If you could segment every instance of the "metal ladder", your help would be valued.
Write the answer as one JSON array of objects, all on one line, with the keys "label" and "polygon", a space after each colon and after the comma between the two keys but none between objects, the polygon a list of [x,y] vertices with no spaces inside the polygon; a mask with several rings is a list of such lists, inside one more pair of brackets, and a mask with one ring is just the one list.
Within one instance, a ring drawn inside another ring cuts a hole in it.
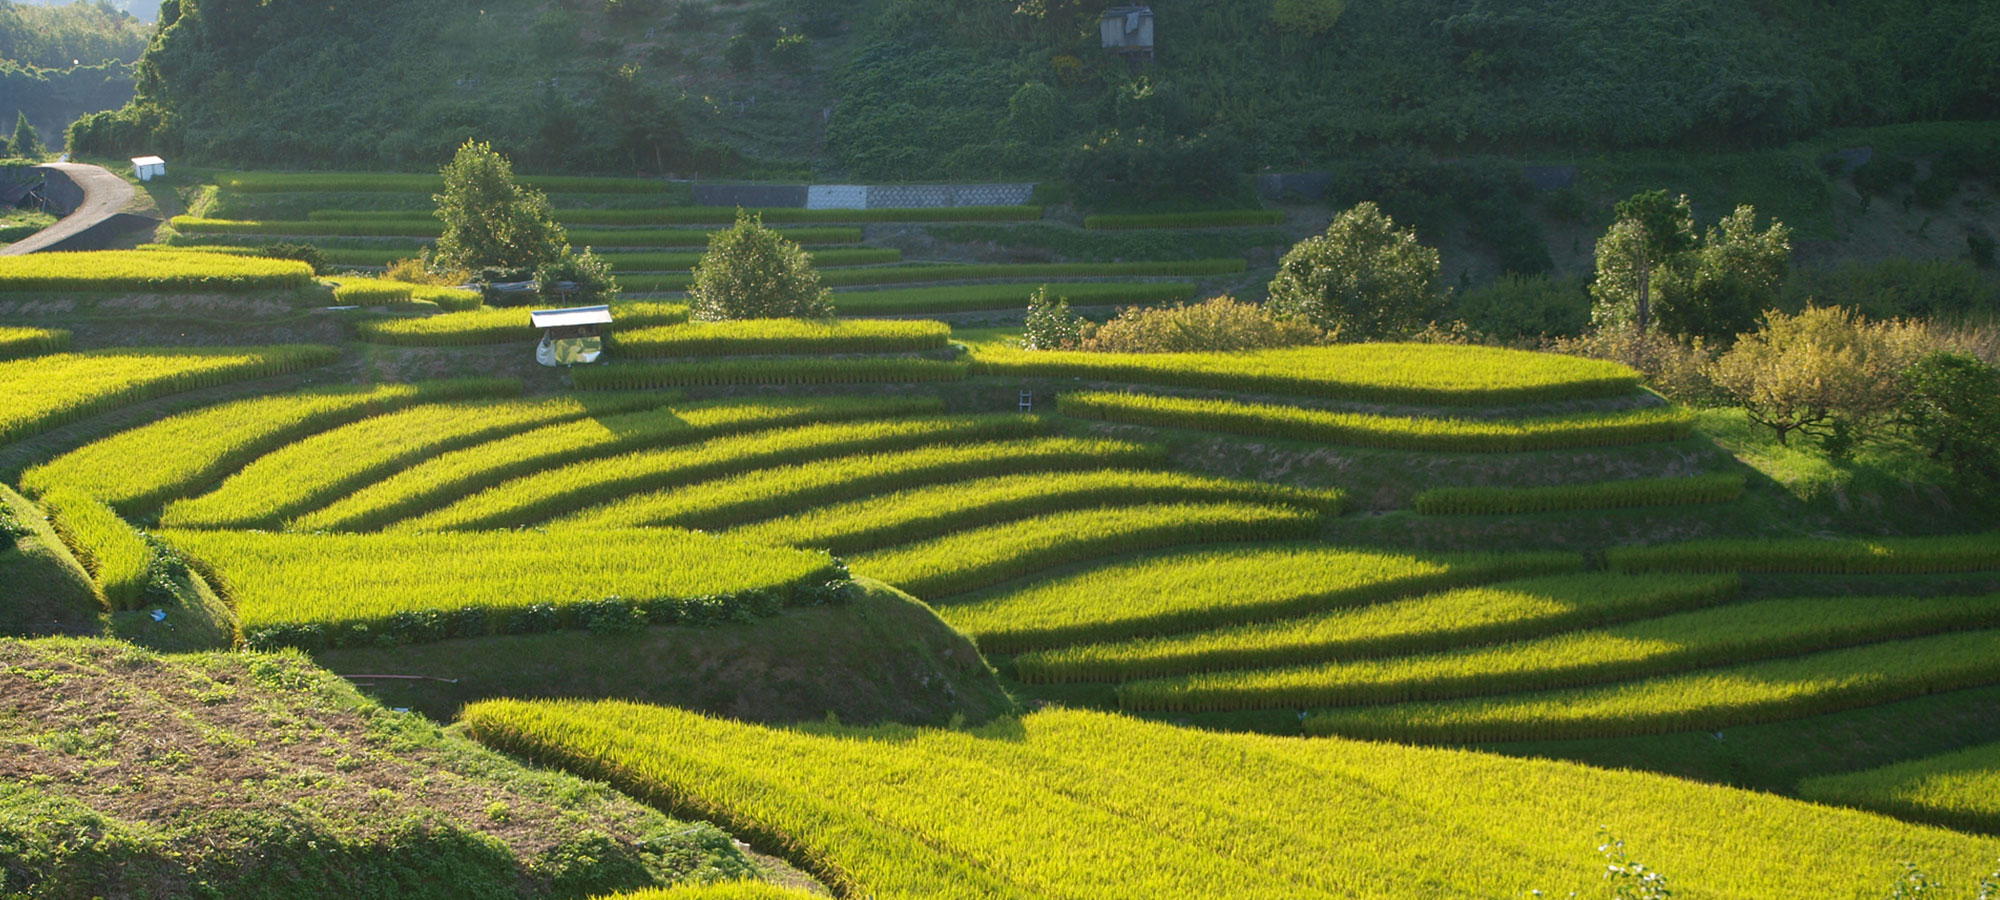
[{"label": "metal ladder", "polygon": [[1019,412],[1024,413],[1028,413],[1032,411],[1033,405],[1033,392],[1028,390],[1021,390],[1019,396]]}]

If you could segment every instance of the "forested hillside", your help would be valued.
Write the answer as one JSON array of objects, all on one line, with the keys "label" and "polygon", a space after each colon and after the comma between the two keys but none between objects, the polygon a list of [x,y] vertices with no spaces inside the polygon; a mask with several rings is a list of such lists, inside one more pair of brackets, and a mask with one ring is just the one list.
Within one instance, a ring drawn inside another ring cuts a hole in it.
[{"label": "forested hillside", "polygon": [[[863,179],[1062,175],[1081,180],[1138,167],[1199,187],[1214,173],[1314,165],[1386,145],[1453,153],[1540,152],[1614,148],[1777,144],[1838,126],[1989,117],[2000,111],[2000,7],[1974,0],[1827,2],[1485,0],[1251,0],[1228,3],[1158,1],[1158,60],[1136,72],[1097,47],[1098,2],[991,0],[783,0],[717,6],[705,0],[573,0],[547,5],[520,0],[321,4],[292,0],[168,0],[161,39],[142,60],[138,101],[82,130],[90,149],[121,152],[165,137],[171,149],[225,162],[429,167],[466,135],[487,137],[542,169],[724,173],[761,164],[803,166]],[[784,128],[740,127],[762,115],[781,115]]]},{"label": "forested hillside", "polygon": [[129,68],[145,48],[152,32],[150,25],[111,4],[78,2],[67,5],[41,5],[0,1],[0,118],[9,130],[22,112],[49,143],[57,145],[68,124],[81,115],[123,105],[134,93]]}]

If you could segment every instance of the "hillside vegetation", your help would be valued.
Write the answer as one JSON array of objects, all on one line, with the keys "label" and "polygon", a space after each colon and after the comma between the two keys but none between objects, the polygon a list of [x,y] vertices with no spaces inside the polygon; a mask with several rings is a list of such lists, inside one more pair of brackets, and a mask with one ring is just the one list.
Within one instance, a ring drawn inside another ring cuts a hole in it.
[{"label": "hillside vegetation", "polygon": [[107,4],[83,2],[32,4],[0,0],[0,126],[9,138],[18,115],[25,114],[47,144],[59,147],[68,124],[82,115],[121,106],[133,97],[133,82],[128,68],[146,47],[154,29],[148,23]]}]

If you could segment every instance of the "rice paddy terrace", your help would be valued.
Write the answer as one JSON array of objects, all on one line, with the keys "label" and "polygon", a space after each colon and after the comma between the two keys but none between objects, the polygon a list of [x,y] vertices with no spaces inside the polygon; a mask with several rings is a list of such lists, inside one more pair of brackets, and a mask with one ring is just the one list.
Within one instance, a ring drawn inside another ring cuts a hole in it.
[{"label": "rice paddy terrace", "polygon": [[[14,548],[0,555],[12,631],[116,635],[165,651],[302,651],[388,704],[424,712],[503,752],[604,782],[678,817],[710,821],[805,870],[841,897],[1513,896],[1600,888],[1602,826],[1688,898],[1877,897],[1910,861],[1955,887],[1972,887],[2000,855],[1992,796],[2000,729],[2000,537],[1870,532],[1867,515],[1809,504],[1714,442],[1698,412],[1668,405],[1615,363],[1481,347],[1378,343],[1223,355],[1026,352],[951,315],[1015,306],[1057,266],[1094,265],[1069,292],[1117,305],[1219,290],[1245,263],[896,263],[863,243],[942,213],[767,214],[815,249],[836,284],[937,284],[837,293],[838,321],[694,323],[671,292],[714,213],[614,181],[551,185],[573,229],[630,252],[619,280],[655,296],[621,301],[607,364],[564,372],[532,367],[526,313],[459,292],[359,278],[331,287],[235,238],[313,239],[363,265],[429,237],[416,181],[247,174],[218,178],[204,218],[175,220],[172,248],[0,261],[0,463]],[[782,889],[731,885],[671,896],[774,896]],[[1000,221],[1041,214],[1012,208],[958,213]],[[24,657],[0,676],[52,666]]]}]

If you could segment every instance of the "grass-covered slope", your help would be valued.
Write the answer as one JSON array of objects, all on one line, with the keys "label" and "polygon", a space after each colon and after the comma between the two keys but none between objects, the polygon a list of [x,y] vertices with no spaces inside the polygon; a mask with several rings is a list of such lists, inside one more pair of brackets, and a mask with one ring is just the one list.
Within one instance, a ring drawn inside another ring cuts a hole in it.
[{"label": "grass-covered slope", "polygon": [[822,728],[775,730],[642,705],[498,701],[468,708],[465,722],[480,740],[600,778],[660,803],[713,816],[770,840],[852,895],[882,898],[1123,898],[1506,897],[1602,888],[1601,827],[1624,839],[1633,857],[1669,875],[1677,896],[1739,900],[1876,897],[1908,860],[1958,884],[1987,871],[2000,842],[1772,797],[1649,775],[1383,744],[1214,734],[1083,711],[1043,712],[972,731]]},{"label": "grass-covered slope", "polygon": [[0,641],[0,743],[7,778],[0,779],[0,894],[47,898],[224,896],[256,899],[573,897],[699,879],[756,874],[726,835],[709,825],[674,821],[601,787],[522,767],[415,716],[388,711],[296,654],[214,654],[162,657],[107,640]]},{"label": "grass-covered slope", "polygon": [[104,602],[87,573],[49,525],[38,508],[4,485],[0,485],[0,634],[93,633],[99,628]]}]

